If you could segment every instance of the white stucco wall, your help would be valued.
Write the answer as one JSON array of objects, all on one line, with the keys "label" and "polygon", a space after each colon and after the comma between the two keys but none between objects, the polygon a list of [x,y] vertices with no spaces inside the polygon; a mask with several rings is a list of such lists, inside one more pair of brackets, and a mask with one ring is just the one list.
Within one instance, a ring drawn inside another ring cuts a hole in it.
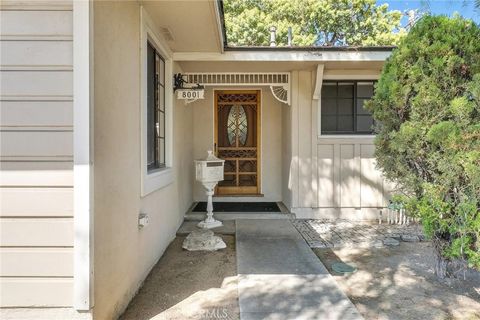
[{"label": "white stucco wall", "polygon": [[[249,88],[247,89],[260,89],[262,93],[261,104],[261,133],[262,137],[261,152],[261,193],[265,196],[261,197],[240,197],[242,198],[228,196],[216,197],[215,201],[282,201],[282,195],[282,116],[284,108],[290,108],[286,105],[281,103],[274,98],[268,87]],[[214,138],[214,89],[208,87],[205,91],[205,99],[191,103],[186,107],[192,109],[194,114],[193,133],[193,137],[194,159],[205,158],[207,150],[213,150]],[[204,189],[199,183],[195,183],[194,190],[194,201],[205,201],[206,198]],[[218,90],[224,89],[233,90],[245,90],[245,88],[239,87],[230,87],[226,88],[214,88]]]},{"label": "white stucco wall", "polygon": [[[142,198],[140,194],[141,190],[140,135],[140,42],[140,8],[137,2],[110,2],[100,1],[95,3],[94,11],[95,49],[94,59],[95,63],[94,163],[95,197],[94,201],[95,213],[95,257],[94,261],[95,283],[94,292],[95,298],[94,315],[95,319],[113,319],[121,314],[151,269],[174,237],[177,229],[181,223],[185,212],[192,202],[193,160],[193,144],[191,130],[193,123],[193,109],[175,101],[173,106],[174,148],[173,160],[174,178],[173,183]],[[148,214],[150,219],[150,225],[139,230],[137,220],[140,212]]]}]

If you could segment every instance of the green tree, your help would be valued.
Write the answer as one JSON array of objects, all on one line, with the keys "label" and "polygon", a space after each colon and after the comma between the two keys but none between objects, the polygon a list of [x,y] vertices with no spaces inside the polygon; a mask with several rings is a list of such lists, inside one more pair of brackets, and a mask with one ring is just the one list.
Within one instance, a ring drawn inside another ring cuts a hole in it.
[{"label": "green tree", "polygon": [[388,11],[388,4],[376,5],[376,0],[223,0],[228,44],[236,46],[252,45],[259,46],[269,45],[270,34],[269,30],[271,26],[277,27],[277,45],[287,45],[288,27],[292,28],[293,37],[292,41],[294,46],[308,46],[319,45],[326,46],[341,45],[360,46],[395,45],[405,32],[400,26],[402,15],[400,11]]},{"label": "green tree", "polygon": [[386,62],[373,99],[367,105],[378,124],[376,128],[376,157],[378,166],[389,180],[395,181],[402,192],[401,201],[405,202],[408,211],[420,217],[427,235],[431,237],[437,256],[435,269],[438,277],[445,277],[463,264],[480,270],[480,36],[479,26],[458,16],[451,19],[443,16],[426,16],[415,25]]}]

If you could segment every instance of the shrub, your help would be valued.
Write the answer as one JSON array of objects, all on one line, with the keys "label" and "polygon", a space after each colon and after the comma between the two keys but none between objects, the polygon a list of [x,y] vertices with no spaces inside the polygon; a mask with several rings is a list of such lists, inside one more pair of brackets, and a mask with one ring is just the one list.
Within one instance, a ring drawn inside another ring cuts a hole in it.
[{"label": "shrub", "polygon": [[377,123],[375,129],[377,135],[375,140],[377,164],[387,178],[397,184],[407,208],[421,218],[426,234],[431,237],[437,254],[436,272],[439,277],[446,277],[449,262],[460,259],[466,261],[470,267],[480,269],[480,42],[480,27],[473,22],[459,17],[449,18],[442,16],[426,16],[417,23],[394,51],[386,63],[377,85],[374,97],[367,105]]}]

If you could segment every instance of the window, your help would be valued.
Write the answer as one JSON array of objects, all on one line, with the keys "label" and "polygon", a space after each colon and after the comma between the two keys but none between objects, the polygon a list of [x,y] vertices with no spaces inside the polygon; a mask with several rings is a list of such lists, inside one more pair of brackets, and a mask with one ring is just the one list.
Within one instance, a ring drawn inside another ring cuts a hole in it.
[{"label": "window", "polygon": [[374,87],[374,81],[324,81],[322,88],[321,105],[321,133],[326,135],[331,134],[372,134],[374,122],[371,113],[364,108],[364,103],[373,97]]},{"label": "window", "polygon": [[142,7],[141,12],[140,54],[141,75],[140,80],[141,126],[140,142],[141,150],[141,196],[143,197],[155,191],[170,185],[174,181],[173,166],[173,78],[172,53],[167,44],[155,32],[156,27],[146,11]]},{"label": "window", "polygon": [[146,128],[147,132],[147,170],[150,172],[166,167],[165,142],[166,139],[165,120],[165,61],[150,42],[147,45],[147,124]]}]

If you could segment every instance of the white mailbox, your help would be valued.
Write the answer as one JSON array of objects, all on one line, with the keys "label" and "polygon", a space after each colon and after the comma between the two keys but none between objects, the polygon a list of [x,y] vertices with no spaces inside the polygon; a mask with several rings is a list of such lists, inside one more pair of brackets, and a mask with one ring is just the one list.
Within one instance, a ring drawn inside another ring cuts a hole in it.
[{"label": "white mailbox", "polygon": [[214,219],[213,216],[213,206],[212,197],[214,193],[214,188],[218,182],[224,180],[224,163],[225,161],[214,156],[212,151],[208,151],[208,155],[206,159],[202,160],[195,160],[196,174],[196,180],[202,183],[206,190],[207,200],[207,216],[205,220],[200,222],[198,226],[202,228],[213,228],[217,227],[222,226],[222,222]]},{"label": "white mailbox", "polygon": [[213,155],[212,151],[208,151],[208,157],[204,160],[195,160],[196,168],[196,180],[200,182],[216,182],[224,180],[224,164],[225,160],[221,160]]}]

